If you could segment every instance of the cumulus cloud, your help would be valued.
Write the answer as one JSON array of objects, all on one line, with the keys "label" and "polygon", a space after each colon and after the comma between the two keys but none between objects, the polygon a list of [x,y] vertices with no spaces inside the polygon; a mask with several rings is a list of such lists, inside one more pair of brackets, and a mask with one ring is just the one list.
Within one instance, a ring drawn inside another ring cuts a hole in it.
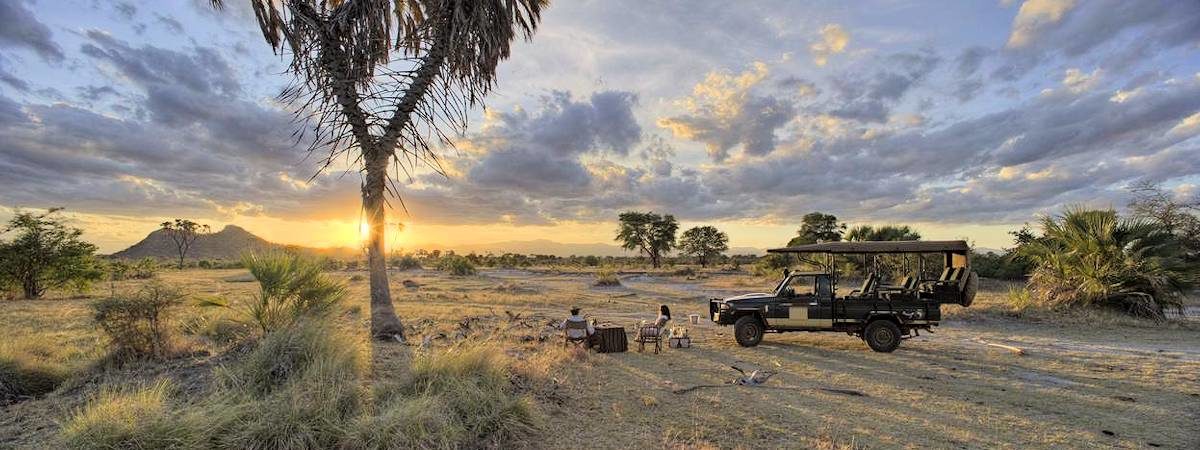
[{"label": "cumulus cloud", "polygon": [[44,23],[40,22],[28,8],[23,0],[0,0],[0,45],[32,50],[44,60],[51,62],[61,62],[64,58],[63,51],[53,39],[51,30]]},{"label": "cumulus cloud", "polygon": [[739,74],[720,72],[710,72],[704,80],[694,86],[692,94],[679,103],[686,114],[658,119],[658,125],[668,130],[676,137],[705,143],[710,158],[718,162],[727,158],[731,149],[739,146],[745,154],[759,156],[767,154],[774,150],[776,141],[775,131],[795,116],[795,108],[790,101],[770,94],[761,94],[755,89],[766,81],[770,71],[765,63],[757,62],[748,70]]},{"label": "cumulus cloud", "polygon": [[1022,3],[1014,20],[1009,38],[1006,45],[1011,48],[1019,48],[1027,45],[1036,38],[1038,33],[1044,29],[1062,20],[1063,16],[1075,6],[1075,0],[1027,0]]},{"label": "cumulus cloud", "polygon": [[818,66],[825,66],[828,62],[830,56],[844,52],[849,42],[849,35],[840,24],[827,24],[819,31],[819,40],[811,44],[809,48],[814,63]]}]

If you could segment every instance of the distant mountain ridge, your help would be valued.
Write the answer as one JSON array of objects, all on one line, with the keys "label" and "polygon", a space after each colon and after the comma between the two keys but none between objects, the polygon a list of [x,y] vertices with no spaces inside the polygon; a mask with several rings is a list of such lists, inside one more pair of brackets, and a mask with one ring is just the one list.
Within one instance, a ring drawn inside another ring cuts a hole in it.
[{"label": "distant mountain ridge", "polygon": [[[245,252],[262,252],[274,250],[293,249],[312,254],[340,258],[353,258],[361,256],[357,249],[341,247],[329,248],[317,248],[293,246],[270,242],[236,225],[228,225],[220,231],[200,236],[188,251],[187,260],[230,260],[240,258]],[[459,254],[475,253],[480,254],[492,253],[541,254],[561,256],[638,256],[638,252],[628,251],[616,245],[603,243],[564,243],[543,239],[520,241],[511,241],[483,244],[449,245],[418,245],[403,249],[409,252],[422,248],[429,249],[452,250]],[[177,247],[166,231],[160,229],[152,232],[139,242],[124,250],[111,254],[113,258],[136,259],[148,257],[163,259],[177,259]],[[764,250],[748,247],[733,247],[725,254],[762,254]]]},{"label": "distant mountain ridge", "polygon": [[[347,248],[312,248],[286,245],[270,242],[236,225],[228,225],[220,231],[199,236],[189,249],[186,256],[189,260],[228,260],[237,259],[247,252],[265,252],[274,250],[295,249],[308,253],[338,257],[351,257],[357,255],[358,251]],[[139,259],[147,257],[162,259],[173,259],[178,257],[176,244],[164,230],[160,229],[152,232],[139,242],[124,250],[111,254],[113,258],[130,259]]]}]

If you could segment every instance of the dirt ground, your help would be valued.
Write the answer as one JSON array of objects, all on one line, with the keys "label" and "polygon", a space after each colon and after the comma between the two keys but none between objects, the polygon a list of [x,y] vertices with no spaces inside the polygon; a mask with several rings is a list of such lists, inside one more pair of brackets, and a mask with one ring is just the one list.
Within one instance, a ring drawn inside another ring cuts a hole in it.
[{"label": "dirt ground", "polygon": [[[706,321],[707,298],[771,289],[771,281],[738,274],[706,274],[700,278],[625,274],[619,287],[593,288],[591,274],[489,269],[474,277],[451,277],[432,271],[399,272],[391,274],[397,311],[410,327],[410,345],[376,344],[374,378],[386,378],[403,369],[405,358],[428,336],[429,346],[453,341],[457,324],[467,317],[511,323],[505,335],[517,359],[564,351],[556,334],[545,340],[547,322],[561,320],[573,304],[601,322],[624,326],[631,334],[638,321],[654,319],[659,304],[669,304],[678,326],[691,314],[700,314],[699,325],[689,325],[694,348],[641,353],[591,354],[553,368],[559,394],[541,402],[546,422],[530,445],[547,448],[626,448],[636,446],[664,448],[1200,448],[1200,325],[1176,322],[1163,326],[1124,321],[1052,320],[1003,313],[1004,285],[987,285],[970,310],[944,305],[947,318],[934,332],[906,341],[892,354],[873,353],[861,340],[844,334],[810,333],[769,334],[758,348],[737,347],[730,329]],[[63,343],[65,358],[93,358],[101,343],[87,322],[86,298],[0,302],[5,340],[49,337]],[[54,433],[55,421],[78,404],[78,395],[61,392],[0,410],[0,446],[39,447]],[[163,280],[183,285],[195,295],[247,296],[255,284],[236,281],[243,272],[232,270],[164,272]],[[367,281],[343,272],[351,287],[349,318],[366,323]],[[762,387],[727,385],[737,374],[730,365],[779,371]],[[1013,345],[1026,351],[1021,355],[985,343]],[[420,287],[404,287],[403,280],[415,281]]]}]

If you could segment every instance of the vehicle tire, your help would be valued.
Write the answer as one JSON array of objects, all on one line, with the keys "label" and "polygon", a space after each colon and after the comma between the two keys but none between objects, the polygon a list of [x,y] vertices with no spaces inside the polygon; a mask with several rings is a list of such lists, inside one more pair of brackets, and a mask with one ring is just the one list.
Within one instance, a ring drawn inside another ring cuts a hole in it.
[{"label": "vehicle tire", "polygon": [[745,347],[753,347],[759,344],[762,340],[764,332],[764,328],[760,320],[756,317],[751,315],[741,317],[737,320],[734,326],[735,338],[739,345]]},{"label": "vehicle tire", "polygon": [[901,339],[901,331],[894,321],[883,319],[878,319],[868,324],[863,333],[863,338],[871,349],[877,352],[892,352],[900,345]]},{"label": "vehicle tire", "polygon": [[964,307],[968,307],[972,304],[977,292],[979,282],[977,273],[973,271],[968,274],[961,296],[962,294],[960,305]]}]

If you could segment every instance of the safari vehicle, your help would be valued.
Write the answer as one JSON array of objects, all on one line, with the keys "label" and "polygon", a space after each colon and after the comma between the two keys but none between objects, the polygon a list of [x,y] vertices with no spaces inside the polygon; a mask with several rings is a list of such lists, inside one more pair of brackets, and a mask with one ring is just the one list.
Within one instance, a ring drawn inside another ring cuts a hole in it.
[{"label": "safari vehicle", "polygon": [[[917,336],[920,330],[931,331],[941,320],[941,304],[956,304],[966,307],[972,303],[978,282],[977,274],[970,269],[969,245],[964,241],[882,241],[878,242],[830,242],[767,250],[771,253],[796,255],[800,261],[821,269],[813,271],[784,271],[784,277],[771,293],[753,293],[730,298],[710,300],[710,318],[718,325],[734,325],[735,340],[742,346],[753,347],[760,343],[765,333],[798,331],[819,332],[842,332],[862,338],[873,351],[892,352],[905,339]],[[839,261],[861,261],[862,267],[869,271],[860,285],[844,295],[839,295]],[[892,254],[891,263],[899,259],[908,262],[906,268],[891,267],[891,272],[902,274],[893,285],[880,284],[880,258]],[[925,279],[927,261],[933,263],[939,259],[942,267],[939,277]]]}]

